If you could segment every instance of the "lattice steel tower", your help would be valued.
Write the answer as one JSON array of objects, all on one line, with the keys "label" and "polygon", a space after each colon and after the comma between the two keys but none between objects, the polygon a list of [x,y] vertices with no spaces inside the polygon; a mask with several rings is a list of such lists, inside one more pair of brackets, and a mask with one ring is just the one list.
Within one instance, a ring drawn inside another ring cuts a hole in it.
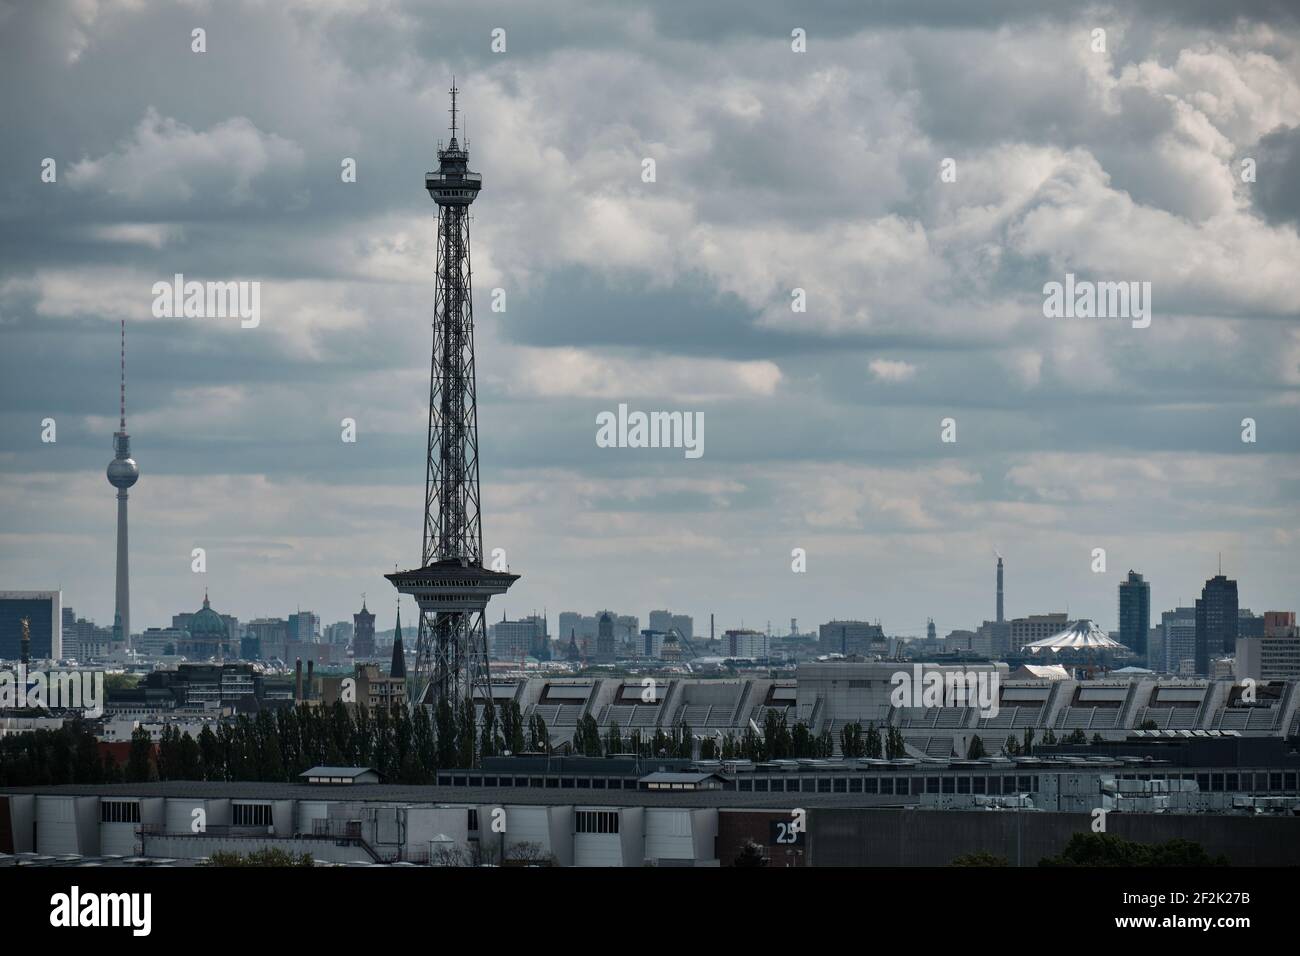
[{"label": "lattice steel tower", "polygon": [[413,699],[424,703],[490,700],[485,611],[490,596],[504,593],[520,576],[483,568],[470,259],[469,208],[482,186],[482,175],[468,170],[468,150],[457,143],[457,88],[452,83],[451,138],[446,148],[438,148],[439,169],[426,175],[426,188],[438,207],[438,233],[422,558],[422,567],[385,575],[401,593],[412,594],[420,609],[414,672],[410,683]]}]

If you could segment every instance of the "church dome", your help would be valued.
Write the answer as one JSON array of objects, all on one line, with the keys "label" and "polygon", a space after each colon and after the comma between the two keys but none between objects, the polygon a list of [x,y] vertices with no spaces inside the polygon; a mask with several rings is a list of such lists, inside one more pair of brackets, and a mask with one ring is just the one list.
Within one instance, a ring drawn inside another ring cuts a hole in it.
[{"label": "church dome", "polygon": [[206,639],[227,640],[229,632],[225,622],[218,613],[211,609],[208,597],[205,593],[203,606],[191,619],[188,629],[192,639]]}]

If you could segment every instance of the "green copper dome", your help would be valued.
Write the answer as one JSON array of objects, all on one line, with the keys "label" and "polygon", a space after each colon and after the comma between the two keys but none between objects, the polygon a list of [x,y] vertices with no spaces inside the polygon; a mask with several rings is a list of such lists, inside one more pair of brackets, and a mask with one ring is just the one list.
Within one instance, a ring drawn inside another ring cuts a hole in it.
[{"label": "green copper dome", "polygon": [[191,619],[188,630],[192,638],[196,639],[209,637],[224,640],[228,639],[228,629],[225,622],[218,613],[211,609],[208,597],[205,592],[203,607]]}]

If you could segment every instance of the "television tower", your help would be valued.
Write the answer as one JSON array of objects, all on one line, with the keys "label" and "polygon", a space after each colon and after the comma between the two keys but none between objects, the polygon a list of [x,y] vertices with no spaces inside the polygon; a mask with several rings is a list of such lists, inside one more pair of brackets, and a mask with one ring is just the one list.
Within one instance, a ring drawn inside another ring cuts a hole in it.
[{"label": "television tower", "polygon": [[117,490],[117,532],[115,625],[120,626],[123,639],[129,647],[130,639],[129,566],[128,557],[128,490],[137,482],[139,475],[138,464],[131,458],[129,436],[126,431],[125,418],[125,323],[124,318],[121,322],[121,353],[120,420],[119,430],[114,435],[115,458],[107,466],[107,479]]},{"label": "television tower", "polygon": [[446,148],[438,148],[439,169],[426,175],[425,187],[439,209],[422,559],[420,568],[384,575],[402,593],[413,595],[420,610],[411,698],[427,705],[445,700],[454,707],[464,700],[490,701],[489,674],[485,613],[490,596],[504,594],[520,575],[483,568],[470,257],[469,208],[482,186],[482,175],[468,169],[468,150],[457,141],[457,92],[453,79],[451,94],[451,138]]}]

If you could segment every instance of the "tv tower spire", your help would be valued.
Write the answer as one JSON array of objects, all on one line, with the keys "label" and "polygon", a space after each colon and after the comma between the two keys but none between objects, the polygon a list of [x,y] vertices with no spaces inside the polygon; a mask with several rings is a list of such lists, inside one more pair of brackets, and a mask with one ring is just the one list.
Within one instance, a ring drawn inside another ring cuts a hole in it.
[{"label": "tv tower spire", "polygon": [[125,412],[125,319],[121,323],[120,375],[120,428],[114,435],[115,458],[107,466],[107,479],[117,490],[117,533],[115,630],[120,628],[120,638],[128,647],[130,640],[130,617],[128,539],[128,491],[139,479],[139,467],[131,456],[129,436],[126,431]]},{"label": "tv tower spire", "polygon": [[438,233],[426,473],[426,488],[421,567],[385,575],[401,593],[412,594],[420,608],[413,679],[409,683],[413,699],[425,703],[490,701],[485,611],[490,596],[504,593],[520,575],[483,568],[468,208],[482,187],[482,176],[468,169],[468,151],[456,141],[457,87],[451,87],[452,136],[447,148],[438,150],[439,168],[426,174],[425,187],[438,208]]}]

